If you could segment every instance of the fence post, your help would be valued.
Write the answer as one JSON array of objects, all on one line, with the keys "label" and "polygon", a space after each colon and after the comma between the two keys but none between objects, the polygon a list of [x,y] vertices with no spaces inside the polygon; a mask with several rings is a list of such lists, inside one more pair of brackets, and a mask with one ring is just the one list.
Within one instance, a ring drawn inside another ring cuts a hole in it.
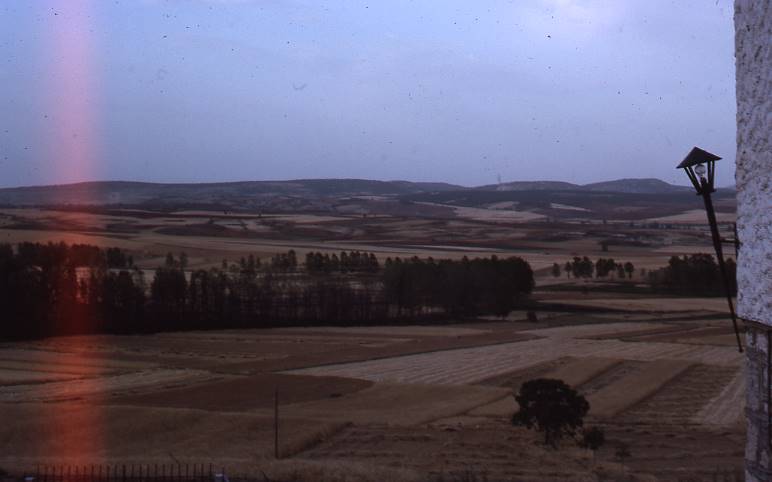
[{"label": "fence post", "polygon": [[279,460],[279,392],[278,385],[275,389],[274,406],[274,446],[275,458]]}]

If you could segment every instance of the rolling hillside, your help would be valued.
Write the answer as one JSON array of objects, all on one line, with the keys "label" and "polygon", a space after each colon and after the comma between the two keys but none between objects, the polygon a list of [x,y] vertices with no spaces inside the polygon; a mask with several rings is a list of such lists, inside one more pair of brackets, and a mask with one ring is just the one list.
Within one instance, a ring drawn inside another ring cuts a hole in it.
[{"label": "rolling hillside", "polygon": [[[382,181],[355,179],[309,179],[305,180],[185,184],[169,184],[114,181],[0,189],[0,207],[33,206],[81,209],[101,209],[124,208],[167,211],[198,209],[240,212],[302,212],[431,217],[456,216],[459,209],[482,209],[500,216],[503,211],[526,213],[537,217],[607,219],[641,219],[675,215],[690,210],[702,209],[702,202],[688,187],[672,185],[656,179],[626,179],[582,185],[552,181],[515,182],[469,188],[452,184],[402,181]],[[715,195],[716,207],[719,212],[735,212],[734,190],[720,189]]]},{"label": "rolling hillside", "polygon": [[0,189],[0,205],[92,205],[114,204],[133,205],[151,203],[231,203],[239,200],[282,196],[311,199],[357,196],[401,196],[424,193],[456,191],[512,192],[555,191],[603,192],[647,194],[684,193],[691,191],[689,187],[672,185],[657,179],[625,179],[581,185],[557,181],[518,181],[470,188],[446,183],[432,182],[384,181],[357,179],[305,179],[284,181],[255,181],[216,183],[156,183],[113,181],[77,183],[73,184],[8,188]]},{"label": "rolling hillside", "polygon": [[244,199],[283,196],[312,199],[319,198],[364,195],[372,196],[401,195],[430,191],[463,190],[462,186],[440,183],[428,183],[401,181],[383,181],[352,179],[311,179],[307,180],[229,182],[225,183],[155,183],[112,181],[79,183],[73,184],[11,188],[0,189],[0,205],[92,205],[115,204],[131,205],[161,203],[159,204],[180,203],[227,204]]}]

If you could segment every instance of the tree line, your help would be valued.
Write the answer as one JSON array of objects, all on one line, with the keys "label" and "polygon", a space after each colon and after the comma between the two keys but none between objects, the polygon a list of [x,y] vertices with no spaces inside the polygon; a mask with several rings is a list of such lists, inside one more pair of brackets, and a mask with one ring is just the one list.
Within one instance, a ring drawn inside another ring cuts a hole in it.
[{"label": "tree line", "polygon": [[617,262],[611,258],[599,258],[594,262],[586,256],[581,257],[575,257],[571,260],[566,262],[562,267],[559,263],[553,263],[551,272],[554,277],[560,277],[563,271],[567,277],[582,278],[605,278],[615,274],[619,278],[626,278],[631,279],[635,271],[635,265],[631,262]]},{"label": "tree line", "polygon": [[533,271],[528,263],[519,257],[498,258],[494,255],[488,258],[463,259],[459,261],[412,258],[404,260],[400,258],[386,260],[382,277],[386,299],[396,310],[397,316],[425,314],[438,309],[448,314],[469,316],[484,313],[504,316],[514,309],[525,295],[530,294],[534,287]]},{"label": "tree line", "polygon": [[301,265],[294,251],[278,254],[264,262],[252,255],[208,269],[189,269],[187,254],[168,254],[149,281],[128,254],[117,248],[102,249],[86,245],[22,243],[14,247],[7,244],[0,245],[0,338],[26,338],[79,333],[137,333],[193,329],[254,328],[292,324],[362,324],[488,314],[505,315],[532,291],[534,284],[533,273],[528,263],[519,258],[495,258],[448,260],[388,258],[382,267],[374,254],[355,251],[331,255],[310,252]]},{"label": "tree line", "polygon": [[370,253],[355,251],[348,252],[342,251],[339,256],[334,253],[330,255],[326,253],[316,252],[310,252],[306,254],[305,261],[305,267],[308,273],[319,274],[357,272],[365,272],[374,273],[379,271],[380,265],[374,253]]},{"label": "tree line", "polygon": [[[692,255],[672,256],[665,267],[647,272],[644,268],[639,270],[641,276],[648,281],[653,291],[665,293],[691,295],[715,296],[724,294],[724,287],[719,266],[713,255],[702,253]],[[554,262],[550,273],[555,277],[560,277],[564,272],[567,277],[582,278],[606,278],[614,275],[621,279],[631,279],[636,270],[632,262],[617,262],[611,258],[599,258],[594,262],[585,256],[576,257],[562,265]],[[729,279],[730,290],[733,295],[737,293],[736,278],[736,263],[732,258],[728,258],[725,262]]]},{"label": "tree line", "polygon": [[[670,258],[667,266],[659,269],[650,271],[648,275],[649,282],[655,291],[689,295],[712,295],[716,296],[725,294],[720,268],[715,257],[704,253],[699,253],[691,255],[674,256]],[[725,262],[731,295],[737,295],[736,264],[733,258],[728,258]]]}]

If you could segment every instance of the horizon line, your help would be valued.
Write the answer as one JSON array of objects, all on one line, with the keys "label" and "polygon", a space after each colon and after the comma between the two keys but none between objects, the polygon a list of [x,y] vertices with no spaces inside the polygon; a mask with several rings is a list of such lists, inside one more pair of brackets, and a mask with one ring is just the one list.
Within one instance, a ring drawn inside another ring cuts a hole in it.
[{"label": "horizon line", "polygon": [[[280,183],[310,181],[368,181],[388,183],[407,182],[417,184],[444,184],[466,188],[477,188],[485,186],[504,185],[516,183],[531,183],[550,182],[570,184],[581,187],[602,183],[631,180],[653,180],[662,182],[672,186],[681,187],[692,187],[687,184],[676,184],[654,177],[642,177],[618,178],[582,183],[553,179],[517,180],[510,180],[497,183],[488,183],[471,185],[459,184],[447,181],[437,180],[382,179],[350,177],[310,177],[308,178],[264,179],[252,179],[205,181],[160,181],[113,179],[75,181],[71,182],[42,184],[0,186],[0,190],[13,189],[24,189],[58,187],[72,186],[86,184],[128,183],[164,185],[195,185],[218,184],[265,183],[275,182]],[[717,187],[722,189],[735,188],[734,183]]]}]

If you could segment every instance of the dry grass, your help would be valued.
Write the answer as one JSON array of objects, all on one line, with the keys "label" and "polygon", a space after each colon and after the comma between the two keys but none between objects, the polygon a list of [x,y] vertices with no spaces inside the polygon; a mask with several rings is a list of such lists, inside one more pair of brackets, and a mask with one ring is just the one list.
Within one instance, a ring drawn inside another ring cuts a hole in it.
[{"label": "dry grass", "polygon": [[726,385],[719,395],[713,399],[708,403],[694,416],[693,422],[708,425],[730,427],[738,425],[744,422],[743,417],[745,403],[746,381],[746,377],[744,371],[739,369],[728,385]]},{"label": "dry grass", "polygon": [[[672,223],[695,224],[706,224],[706,212],[702,209],[697,209],[695,210],[691,210],[675,215],[652,218],[645,221],[651,222]],[[736,222],[736,213],[718,212],[717,211],[716,216],[718,223],[732,223]]]},{"label": "dry grass", "polygon": [[[549,378],[562,380],[572,387],[578,387],[620,363],[620,360],[588,357],[581,359],[570,359],[562,363],[558,367],[543,374],[538,378]],[[469,414],[473,416],[500,417],[507,417],[514,413],[518,407],[513,395],[520,390],[516,385],[509,395],[492,403],[471,410]]]},{"label": "dry grass", "polygon": [[282,330],[289,332],[307,333],[311,332],[318,333],[338,333],[364,335],[386,335],[395,337],[428,336],[433,336],[446,337],[476,335],[488,333],[491,330],[472,328],[449,326],[430,326],[412,325],[410,326],[378,326],[356,327],[325,327],[303,328],[290,328]]},{"label": "dry grass", "polygon": [[249,467],[248,471],[253,474],[262,474],[270,480],[292,482],[416,482],[425,481],[424,477],[416,471],[405,468],[387,467],[364,462],[357,462],[342,460],[329,460],[325,461],[315,460],[293,459],[268,462]]},{"label": "dry grass", "polygon": [[[172,333],[143,337],[72,337],[4,346],[0,353],[0,370],[59,375],[58,370],[83,372],[77,380],[0,387],[0,394],[6,401],[57,399],[48,403],[0,403],[5,423],[0,430],[0,464],[18,471],[43,463],[168,463],[210,460],[235,472],[239,471],[324,480],[410,480],[413,475],[444,474],[448,481],[471,470],[508,480],[595,480],[598,475],[585,451],[562,450],[553,454],[536,444],[540,435],[511,428],[506,419],[517,409],[510,389],[532,374],[563,379],[586,393],[592,405],[591,416],[615,437],[629,429],[638,430],[630,441],[634,454],[664,466],[662,473],[697,464],[670,447],[682,437],[693,436],[686,426],[726,430],[731,436],[715,435],[696,457],[709,460],[713,444],[734,444],[742,411],[743,379],[738,375],[743,359],[733,346],[699,345],[701,336],[691,336],[689,345],[677,341],[687,333],[713,336],[717,328],[707,327],[698,332],[673,332],[674,322],[658,323],[641,315],[622,323],[600,323],[515,331],[521,324],[489,322],[475,326],[345,329],[239,330],[193,333]],[[272,366],[274,356],[303,356],[299,363],[334,359],[351,346],[361,357],[413,343],[430,351],[439,341],[468,339],[487,344],[513,334],[530,338],[517,342],[452,349],[296,370],[305,376],[265,373],[237,375],[233,367],[261,370]],[[283,386],[281,451],[303,460],[272,464],[272,390],[279,382]],[[509,388],[470,385],[494,377]],[[668,434],[646,434],[659,425],[670,427]],[[325,378],[328,373],[343,374],[356,379]],[[613,459],[613,453],[599,456],[602,465]],[[694,408],[694,414],[683,415],[684,404]],[[743,458],[728,453],[726,464]],[[379,379],[404,381],[368,384]],[[692,372],[690,367],[705,367],[702,372]],[[635,471],[648,472],[643,463]],[[57,359],[69,362],[57,367]]]},{"label": "dry grass", "polygon": [[[83,404],[55,404],[3,405],[4,422],[0,428],[0,466],[15,470],[28,469],[38,463],[52,464],[131,463],[192,463],[206,460],[238,470],[272,456],[273,445],[273,418],[251,413],[220,413],[200,410],[147,408],[124,406],[91,406]],[[317,442],[330,436],[343,427],[340,423],[283,417],[281,424],[281,452],[286,455],[294,454]]]},{"label": "dry grass", "polygon": [[175,386],[216,378],[211,373],[204,371],[181,369],[159,369],[115,375],[53,382],[42,384],[16,385],[0,387],[0,402],[27,402],[65,400],[88,398],[102,399],[106,396],[118,393],[125,393],[137,389],[160,386]]},{"label": "dry grass", "polygon": [[573,387],[580,387],[587,382],[620,363],[620,360],[614,359],[588,357],[587,358],[572,360],[545,375],[545,378],[549,378],[561,380]]},{"label": "dry grass", "polygon": [[652,324],[628,323],[614,324],[599,324],[532,330],[524,333],[546,337],[541,339],[488,346],[465,348],[359,362],[330,365],[292,371],[292,373],[358,378],[374,381],[390,381],[406,383],[465,384],[475,383],[499,375],[522,369],[568,356],[578,358],[590,357],[644,361],[671,360],[733,366],[739,366],[743,357],[730,347],[716,346],[686,345],[674,343],[646,343],[626,342],[614,339],[597,340],[577,337],[588,337],[616,332],[621,336],[627,332],[650,328]]},{"label": "dry grass", "polygon": [[285,405],[316,400],[335,399],[370,387],[373,383],[361,380],[327,377],[318,377],[266,373],[247,376],[227,376],[220,380],[185,385],[177,388],[152,387],[148,392],[109,398],[108,403],[125,405],[199,409],[225,412],[246,411],[273,407],[275,402],[275,389],[279,392],[280,405]]},{"label": "dry grass", "polygon": [[611,418],[636,404],[641,402],[655,393],[665,384],[679,375],[689,367],[689,363],[666,360],[648,362],[639,370],[635,370],[622,376],[619,380],[587,396],[591,406],[590,415],[594,417]]},{"label": "dry grass", "polygon": [[[659,470],[665,480],[696,473],[710,476],[706,464],[742,464],[743,357],[736,352],[731,333],[687,330],[687,323],[663,324],[652,314],[593,314],[593,319],[608,317],[609,323],[572,326],[515,332],[547,324],[512,323],[525,318],[518,312],[506,322],[480,325],[340,328],[181,333],[136,337],[72,337],[0,346],[0,467],[28,469],[38,463],[169,463],[210,460],[229,469],[278,479],[328,482],[425,480],[428,473],[452,482],[483,471],[502,480],[616,480],[621,472],[610,447],[593,466],[587,452],[569,448],[553,453],[537,444],[540,435],[510,427],[506,419],[517,409],[509,388],[469,385],[495,377],[511,377],[507,386],[516,387],[529,374],[563,379],[586,393],[612,444],[624,439],[633,446],[634,480],[648,480],[638,473]],[[301,259],[309,251],[332,252],[355,249],[375,252],[382,261],[388,256],[450,258],[498,255],[524,257],[537,272],[537,283],[585,283],[548,276],[549,267],[578,255],[613,257],[650,269],[664,266],[671,255],[707,251],[707,241],[661,230],[649,232],[662,240],[662,248],[613,246],[610,253],[600,252],[599,238],[577,223],[572,241],[552,241],[553,225],[526,222],[541,217],[502,203],[497,209],[443,208],[442,216],[458,215],[454,220],[298,215],[252,217],[206,211],[157,214],[98,215],[29,209],[2,212],[38,222],[51,230],[14,230],[0,226],[0,242],[62,241],[128,248],[143,269],[161,265],[166,252],[188,251],[191,268],[218,266],[223,257],[233,261],[249,252],[263,258],[293,248]],[[565,303],[685,315],[690,311],[726,311],[723,299],[644,299],[601,294],[595,300],[578,292],[558,295]],[[271,394],[276,383],[282,382],[282,453],[298,458],[279,462],[272,461]],[[211,219],[230,228],[234,237],[164,235],[155,231],[160,227],[198,225]],[[661,221],[704,222],[698,214],[687,212]],[[112,222],[130,230],[121,234],[102,231]],[[536,294],[553,303],[553,293],[545,290]],[[302,377],[277,373],[297,368]],[[620,224],[601,229],[626,229]],[[566,225],[554,225],[565,235]]]},{"label": "dry grass", "polygon": [[712,298],[632,298],[620,299],[616,298],[602,299],[566,299],[556,298],[551,301],[557,303],[605,309],[609,308],[627,310],[658,312],[676,312],[705,311],[728,312],[726,299],[718,297]]},{"label": "dry grass", "polygon": [[409,426],[425,423],[442,418],[458,415],[506,396],[510,390],[492,387],[382,383],[378,383],[371,387],[339,398],[294,404],[282,409],[288,416],[356,423],[360,424],[369,423]]},{"label": "dry grass", "polygon": [[36,371],[0,368],[0,386],[22,384],[28,384],[59,381],[70,380],[77,378],[77,376],[64,374],[51,373]]}]

